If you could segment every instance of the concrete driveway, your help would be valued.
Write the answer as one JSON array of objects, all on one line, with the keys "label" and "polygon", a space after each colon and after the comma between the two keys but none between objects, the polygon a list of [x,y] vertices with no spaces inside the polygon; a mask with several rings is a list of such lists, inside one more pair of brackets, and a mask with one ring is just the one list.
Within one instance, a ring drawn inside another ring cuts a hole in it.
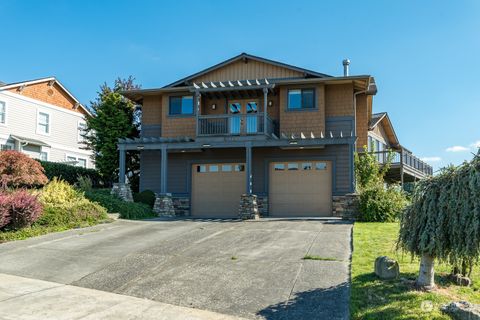
[{"label": "concrete driveway", "polygon": [[[267,220],[257,221],[207,220],[123,221],[78,230],[59,233],[22,241],[0,244],[0,273],[13,275],[111,292],[181,306],[201,309],[253,319],[348,319],[349,283],[349,270],[351,250],[351,224],[343,221],[307,220]],[[306,255],[318,256],[326,260],[303,260]]]}]

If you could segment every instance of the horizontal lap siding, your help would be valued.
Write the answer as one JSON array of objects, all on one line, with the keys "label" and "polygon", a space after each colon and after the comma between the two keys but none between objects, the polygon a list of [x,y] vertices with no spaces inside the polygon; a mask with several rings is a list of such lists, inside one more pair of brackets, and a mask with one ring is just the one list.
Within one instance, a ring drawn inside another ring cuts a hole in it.
[{"label": "horizontal lap siding", "polygon": [[[253,161],[252,165],[253,183],[253,192],[259,194],[268,193],[266,172],[268,174],[268,161],[282,159],[302,160],[306,158],[318,157],[335,162],[335,172],[336,188],[333,190],[334,194],[342,194],[350,192],[351,180],[349,145],[336,145],[334,146],[328,146],[323,149],[307,150],[283,150],[276,148],[253,148]],[[193,153],[169,153],[168,170],[168,192],[176,194],[186,194],[190,193],[191,173],[191,165],[195,163],[241,162],[245,161],[245,148],[236,148],[234,149],[224,149],[206,150],[205,152]],[[141,190],[149,189],[159,193],[160,190],[160,151],[142,151],[141,162]]]}]

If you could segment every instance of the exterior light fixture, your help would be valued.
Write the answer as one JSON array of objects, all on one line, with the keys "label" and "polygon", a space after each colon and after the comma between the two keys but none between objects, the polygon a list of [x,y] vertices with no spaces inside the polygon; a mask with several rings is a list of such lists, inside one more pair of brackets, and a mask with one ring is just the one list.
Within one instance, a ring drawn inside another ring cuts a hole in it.
[{"label": "exterior light fixture", "polygon": [[138,150],[143,150],[144,148],[144,146],[142,145],[140,145],[138,146],[137,147]]},{"label": "exterior light fixture", "polygon": [[211,106],[212,110],[216,110],[216,104],[212,104]]},{"label": "exterior light fixture", "polygon": [[273,104],[273,101],[271,100],[268,101],[268,105],[270,108]]}]

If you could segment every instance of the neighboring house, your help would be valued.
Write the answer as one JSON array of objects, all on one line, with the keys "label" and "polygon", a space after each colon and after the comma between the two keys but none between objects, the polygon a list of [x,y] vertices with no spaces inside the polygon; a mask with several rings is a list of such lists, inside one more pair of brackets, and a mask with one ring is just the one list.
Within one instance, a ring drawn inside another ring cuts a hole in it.
[{"label": "neighboring house", "polygon": [[176,213],[202,217],[234,217],[238,215],[241,194],[253,194],[257,196],[259,208],[263,215],[278,216],[340,216],[351,201],[349,195],[355,191],[354,170],[354,151],[363,151],[363,146],[377,144],[376,150],[395,149],[404,161],[394,165],[390,177],[399,181],[401,175],[406,180],[419,179],[431,172],[431,167],[415,158],[400,145],[387,114],[372,114],[373,97],[377,91],[374,78],[368,75],[348,76],[348,64],[344,76],[336,77],[243,53],[233,58],[161,88],[124,91],[125,96],[142,105],[142,130],[140,138],[120,140],[120,184],[125,182],[125,155],[127,150],[139,150],[141,155],[140,190],[150,189],[162,196],[171,192]]},{"label": "neighboring house", "polygon": [[94,164],[91,159],[92,152],[84,149],[82,133],[85,127],[85,117],[91,116],[90,112],[54,77],[8,84],[0,83],[0,150],[17,150],[25,153],[34,158],[56,162],[61,162],[88,168],[93,168]]}]

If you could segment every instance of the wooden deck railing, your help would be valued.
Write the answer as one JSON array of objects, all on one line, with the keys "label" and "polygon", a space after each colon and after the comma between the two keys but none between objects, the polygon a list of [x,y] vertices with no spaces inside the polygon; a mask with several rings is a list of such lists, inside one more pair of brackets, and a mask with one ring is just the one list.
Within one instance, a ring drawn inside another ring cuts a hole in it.
[{"label": "wooden deck railing", "polygon": [[[410,153],[405,151],[401,152],[397,151],[393,151],[392,165],[399,164],[410,167],[423,173],[429,175],[433,175],[433,170],[432,166],[431,166]],[[388,157],[389,151],[380,151],[372,153],[376,155],[377,160],[379,163],[384,164],[388,161]]]},{"label": "wooden deck railing", "polygon": [[228,135],[245,135],[266,134],[270,135],[274,130],[274,124],[271,118],[267,114],[266,128],[264,128],[264,113],[251,113],[249,114],[233,114],[211,115],[198,115],[198,136],[205,136]]}]

